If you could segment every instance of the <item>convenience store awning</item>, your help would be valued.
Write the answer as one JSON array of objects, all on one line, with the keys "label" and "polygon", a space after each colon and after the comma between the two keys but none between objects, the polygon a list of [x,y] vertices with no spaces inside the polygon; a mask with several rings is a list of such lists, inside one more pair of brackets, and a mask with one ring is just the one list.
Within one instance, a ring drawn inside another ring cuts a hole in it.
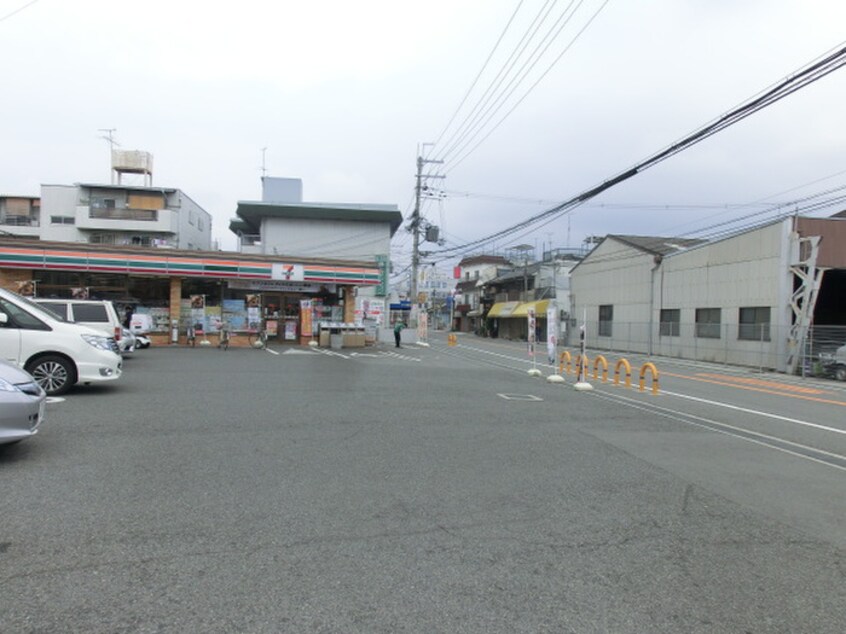
[{"label": "convenience store awning", "polygon": [[511,313],[510,317],[527,317],[529,309],[533,308],[537,318],[545,318],[547,309],[549,304],[549,300],[539,300],[531,302],[522,303]]},{"label": "convenience store awning", "polygon": [[499,318],[510,317],[515,309],[519,306],[519,302],[515,301],[510,302],[500,302],[493,305],[487,315],[488,318]]}]

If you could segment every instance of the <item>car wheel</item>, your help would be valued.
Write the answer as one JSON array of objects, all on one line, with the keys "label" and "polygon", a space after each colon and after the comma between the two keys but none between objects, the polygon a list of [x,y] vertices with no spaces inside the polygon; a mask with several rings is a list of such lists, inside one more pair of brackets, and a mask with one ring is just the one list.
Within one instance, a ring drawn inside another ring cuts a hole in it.
[{"label": "car wheel", "polygon": [[45,391],[47,395],[54,396],[66,393],[76,381],[75,376],[75,369],[72,363],[63,357],[52,355],[40,357],[28,364],[25,368]]},{"label": "car wheel", "polygon": [[846,381],[846,366],[838,366],[835,370],[834,375],[837,380],[842,381]]}]

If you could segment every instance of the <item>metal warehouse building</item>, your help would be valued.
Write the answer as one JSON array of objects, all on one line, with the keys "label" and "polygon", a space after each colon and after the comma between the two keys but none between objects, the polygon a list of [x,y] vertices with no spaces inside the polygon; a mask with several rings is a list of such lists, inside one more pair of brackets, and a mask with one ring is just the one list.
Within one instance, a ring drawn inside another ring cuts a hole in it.
[{"label": "metal warehouse building", "polygon": [[846,218],[819,219],[792,217],[756,227],[740,234],[714,241],[653,237],[609,235],[571,271],[571,313],[580,322],[585,315],[587,344],[591,348],[670,356],[680,358],[768,368],[793,373],[821,347],[813,338],[814,331],[828,327],[825,345],[833,348],[846,343]]}]

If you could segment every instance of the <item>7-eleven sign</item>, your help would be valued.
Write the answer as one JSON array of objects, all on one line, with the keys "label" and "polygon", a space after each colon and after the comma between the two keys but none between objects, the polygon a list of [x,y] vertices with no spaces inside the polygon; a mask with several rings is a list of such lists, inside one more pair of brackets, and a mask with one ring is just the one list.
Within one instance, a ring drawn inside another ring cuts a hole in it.
[{"label": "7-eleven sign", "polygon": [[272,279],[276,280],[300,282],[304,281],[304,269],[303,265],[295,264],[272,264]]}]

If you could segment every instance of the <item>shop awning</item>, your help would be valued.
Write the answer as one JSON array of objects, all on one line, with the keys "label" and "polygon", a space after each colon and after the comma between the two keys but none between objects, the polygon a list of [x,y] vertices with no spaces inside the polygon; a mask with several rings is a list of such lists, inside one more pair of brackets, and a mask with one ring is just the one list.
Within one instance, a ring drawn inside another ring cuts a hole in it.
[{"label": "shop awning", "polygon": [[515,301],[510,302],[500,302],[493,305],[487,315],[488,318],[499,318],[510,317],[515,309],[519,306],[519,302]]},{"label": "shop awning", "polygon": [[549,304],[549,300],[538,300],[532,302],[522,303],[511,313],[510,317],[527,317],[529,309],[533,308],[536,316],[536,318],[546,318],[546,312]]}]

